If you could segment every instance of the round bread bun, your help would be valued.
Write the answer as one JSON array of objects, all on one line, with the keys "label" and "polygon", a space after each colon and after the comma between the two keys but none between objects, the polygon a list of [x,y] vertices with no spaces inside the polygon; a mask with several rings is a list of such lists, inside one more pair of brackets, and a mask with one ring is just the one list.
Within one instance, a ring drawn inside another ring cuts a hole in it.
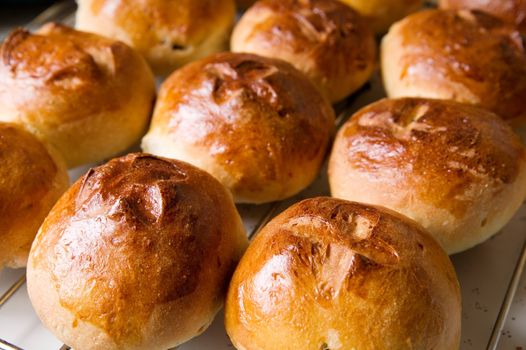
[{"label": "round bread bun", "polygon": [[0,48],[0,120],[20,123],[56,148],[64,156],[68,168],[100,161],[126,150],[140,139],[148,125],[155,95],[154,77],[143,58],[131,48],[120,42],[104,38],[93,34],[83,33],[61,25],[51,23],[44,26],[34,35],[20,28],[12,32]]},{"label": "round bread bun", "polygon": [[32,304],[43,323],[62,341],[75,349],[155,349],[164,350],[175,346],[201,333],[207,328],[222,305],[230,276],[247,243],[244,229],[229,192],[210,175],[186,163],[145,154],[129,154],[91,170],[74,184],[59,201],[44,222],[31,249],[27,272],[28,291]]},{"label": "round bread bun", "polygon": [[161,87],[149,132],[142,140],[143,151],[189,162],[207,171],[221,181],[233,194],[236,202],[261,203],[284,199],[295,194],[310,184],[320,169],[334,126],[334,112],[329,104],[304,75],[284,61],[247,54],[222,53],[190,64],[175,72],[165,81]]},{"label": "round bread bun", "polygon": [[330,102],[337,102],[356,91],[368,81],[374,71],[376,60],[376,44],[374,36],[362,17],[356,11],[336,0],[313,0],[303,1],[263,0],[258,2],[246,12],[235,27],[231,41],[231,49],[235,52],[246,52],[285,60],[307,75]]},{"label": "round bread bun", "polygon": [[526,33],[526,1],[522,0],[439,0],[439,6],[444,9],[453,9],[457,10],[464,9],[477,9],[491,14],[509,23],[517,26],[521,32]]},{"label": "round bread bun", "polygon": [[414,222],[394,212],[378,207],[331,198],[313,198],[295,204],[270,222],[256,237],[241,260],[230,283],[225,309],[225,323],[227,332],[236,349],[303,349],[307,350],[382,349],[427,349],[458,350],[460,341],[461,305],[459,285],[450,259],[433,238]]},{"label": "round bread bun", "polygon": [[355,9],[368,19],[368,22],[375,32],[381,34],[386,32],[392,24],[411,13],[416,11],[421,8],[423,4],[423,0],[340,0]]},{"label": "round bread bun", "polygon": [[78,8],[76,20],[76,27],[81,30],[92,32],[122,41],[133,47],[144,56],[156,74],[161,75],[168,75],[175,69],[187,63],[227,49],[231,29],[235,19],[235,0],[144,0],[132,1],[110,0],[78,0]]},{"label": "round bread bun", "polygon": [[410,16],[394,25],[384,38],[382,44],[382,70],[385,87],[389,97],[423,97],[454,100],[465,103],[479,105],[496,113],[506,120],[512,121],[517,125],[523,124],[526,113],[526,55],[519,31],[496,18],[478,11],[428,10]]},{"label": "round bread bun", "polygon": [[64,161],[58,153],[40,141],[34,136],[20,126],[15,124],[0,122],[0,186],[0,270],[4,267],[17,268],[26,266],[31,244],[39,228],[49,211],[68,186],[69,180]]},{"label": "round bread bun", "polygon": [[479,108],[450,101],[412,98],[391,100],[385,99],[366,107],[358,112],[341,129],[337,135],[329,161],[329,179],[331,191],[334,197],[384,206],[412,218],[430,232],[450,254],[465,250],[487,239],[498,231],[509,221],[526,197],[526,152],[520,140],[505,122],[493,113]]}]

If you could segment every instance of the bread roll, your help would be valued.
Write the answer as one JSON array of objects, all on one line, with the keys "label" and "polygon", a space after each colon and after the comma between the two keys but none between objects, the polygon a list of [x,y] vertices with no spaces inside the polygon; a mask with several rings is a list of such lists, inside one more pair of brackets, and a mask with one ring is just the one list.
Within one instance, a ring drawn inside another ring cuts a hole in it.
[{"label": "bread roll", "polygon": [[155,93],[153,75],[142,57],[123,43],[91,34],[80,32],[58,24],[47,24],[34,35],[20,28],[11,33],[0,48],[0,120],[21,123],[55,147],[64,157],[69,168],[88,163],[97,162],[121,152],[133,145],[144,133],[148,123]]},{"label": "bread roll", "polygon": [[451,262],[435,240],[415,223],[401,215],[382,208],[330,198],[314,198],[295,204],[270,222],[256,237],[239,263],[229,287],[225,310],[225,323],[228,334],[236,349],[276,349],[333,350],[356,349],[365,350],[388,349],[427,349],[458,350],[460,341],[461,305],[459,285]]},{"label": "bread roll", "polygon": [[156,74],[167,75],[177,68],[192,61],[226,49],[235,17],[235,5],[234,0],[131,0],[126,1],[118,0],[78,0],[79,7],[77,12],[76,23],[77,28],[123,41],[137,50],[144,56]]},{"label": "bread roll", "polygon": [[509,23],[517,26],[521,32],[526,33],[526,1],[522,0],[439,0],[440,7],[446,9],[477,9],[491,14]]},{"label": "bread roll", "polygon": [[423,4],[423,0],[340,0],[353,8],[359,12],[364,16],[368,18],[368,21],[376,33],[384,33],[389,29],[390,25],[409,14],[418,10]]},{"label": "bread roll", "polygon": [[384,206],[416,220],[437,239],[448,253],[455,253],[469,248],[487,239],[501,229],[510,219],[526,197],[526,152],[519,139],[505,122],[491,112],[472,106],[449,101],[411,98],[392,100],[383,100],[366,107],[357,113],[340,130],[335,141],[329,163],[329,179],[332,195],[341,198]]},{"label": "bread roll", "polygon": [[242,223],[228,191],[210,175],[186,163],[143,154],[131,154],[91,170],[74,184],[59,201],[44,222],[31,249],[27,273],[28,290],[31,301],[42,322],[61,340],[75,349],[157,349],[164,350],[175,346],[203,332],[211,322],[222,304],[229,278],[248,241]]},{"label": "bread roll", "polygon": [[279,0],[262,0],[249,9],[242,17],[235,27],[231,41],[231,49],[235,52],[246,52],[285,60],[307,75],[324,96],[334,103],[344,98],[357,90],[368,81],[374,70],[376,57],[376,44],[374,36],[362,17],[349,7],[336,0],[311,0],[307,1]]},{"label": "bread roll", "polygon": [[305,76],[284,61],[247,54],[223,53],[192,63],[173,73],[162,85],[149,132],[143,139],[142,146],[144,151],[163,156],[187,161],[209,172],[231,190],[237,202],[259,203],[280,200],[295,194],[310,184],[319,171],[333,129],[334,115],[332,108]]},{"label": "bread roll", "polygon": [[518,125],[523,123],[526,115],[526,54],[518,31],[495,18],[477,11],[429,10],[409,16],[392,27],[382,44],[382,70],[385,87],[389,97],[423,97],[449,99],[481,106]]},{"label": "bread roll", "polygon": [[41,142],[34,136],[18,125],[0,122],[0,257],[0,270],[4,267],[18,268],[26,266],[28,256],[32,241],[48,212],[68,186],[69,180],[63,160],[57,152]]}]

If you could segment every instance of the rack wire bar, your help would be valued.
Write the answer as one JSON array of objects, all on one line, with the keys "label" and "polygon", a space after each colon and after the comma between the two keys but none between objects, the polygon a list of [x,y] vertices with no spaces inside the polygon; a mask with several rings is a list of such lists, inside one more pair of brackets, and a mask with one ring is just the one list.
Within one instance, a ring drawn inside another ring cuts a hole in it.
[{"label": "rack wire bar", "polygon": [[256,225],[252,231],[247,237],[251,238],[261,231],[262,228],[274,217],[281,202],[273,202],[269,208],[261,218]]},{"label": "rack wire bar", "polygon": [[508,315],[520,283],[526,264],[526,239],[522,249],[521,255],[518,259],[504,299],[491,335],[487,348],[487,350],[496,350]]},{"label": "rack wire bar", "polygon": [[0,348],[6,350],[25,350],[12,344],[2,339],[0,339]]},{"label": "rack wire bar", "polygon": [[0,295],[0,309],[14,294],[26,281],[26,277],[25,272],[1,297]]}]

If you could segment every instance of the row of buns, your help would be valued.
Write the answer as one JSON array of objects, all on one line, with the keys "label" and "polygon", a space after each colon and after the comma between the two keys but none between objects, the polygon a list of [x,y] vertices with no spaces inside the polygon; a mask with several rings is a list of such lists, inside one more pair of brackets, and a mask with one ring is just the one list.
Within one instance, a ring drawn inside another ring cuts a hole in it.
[{"label": "row of buns", "polygon": [[[373,33],[384,31],[391,22],[419,7],[417,1],[373,2],[351,9],[334,0],[286,1],[263,0],[251,7],[237,24],[232,37],[232,53],[211,54],[227,41],[234,9],[229,1],[145,2],[136,7],[110,1],[79,1],[78,27],[101,32],[112,39],[50,23],[34,34],[21,30],[14,31],[0,47],[0,120],[2,161],[9,166],[0,189],[16,201],[6,202],[2,210],[15,218],[3,251],[14,251],[0,265],[23,266],[37,226],[44,220],[31,249],[28,267],[28,292],[39,317],[61,340],[77,349],[169,349],[203,332],[213,320],[227,292],[226,329],[237,349],[443,348],[458,349],[460,339],[460,293],[454,270],[446,254],[462,251],[488,238],[504,226],[526,197],[526,150],[509,125],[521,126],[525,54],[518,29],[490,15],[468,10],[427,10],[413,14],[394,25],[382,42],[381,53],[382,74],[389,97],[366,107],[353,116],[337,133],[329,160],[329,179],[332,195],[341,199],[315,198],[294,205],[260,231],[245,255],[246,236],[234,202],[261,203],[288,198],[308,186],[318,174],[334,133],[334,112],[330,104],[352,94],[369,80],[375,68],[376,46]],[[110,158],[138,142],[151,124],[141,143],[145,153],[122,156],[94,169],[78,180],[43,218],[67,186],[66,168]],[[183,64],[162,83],[156,102],[153,75],[147,63],[159,74]],[[383,23],[361,16],[369,9],[390,9]],[[170,14],[189,25],[182,33],[170,28]],[[193,22],[195,18],[208,18],[203,27]]]},{"label": "row of buns", "polygon": [[436,240],[414,221],[386,208],[326,197],[308,199],[292,206],[266,225],[243,254],[246,244],[246,235],[230,194],[215,178],[200,169],[182,161],[145,154],[129,154],[92,169],[69,189],[47,216],[32,246],[27,272],[29,296],[40,319],[61,340],[76,349],[169,349],[202,333],[214,319],[226,296],[225,325],[231,340],[237,349],[290,349],[405,348],[408,344],[417,349],[457,349],[460,341],[461,302],[459,285],[451,261]]},{"label": "row of buns", "polygon": [[[87,31],[120,40],[133,47],[145,57],[152,67],[155,73],[165,75],[183,65],[227,48],[229,36],[235,20],[235,0],[188,0],[173,2],[150,0],[131,3],[113,0],[100,1],[90,0],[80,0],[76,18],[76,25],[78,29]],[[342,0],[339,4],[352,8],[359,12],[372,30],[379,33],[385,32],[392,23],[422,6],[422,0]],[[254,7],[255,1],[240,0],[237,5],[245,9],[250,8],[248,17],[257,19],[257,14],[265,10],[290,12],[291,3],[297,9],[314,5],[321,6],[324,1],[312,0],[290,1],[286,2],[272,1],[261,2]],[[345,21],[345,10],[340,10],[341,19]],[[268,21],[269,12],[259,21]],[[290,16],[285,13],[280,13],[285,17]],[[327,30],[331,27],[322,24]],[[326,6],[335,7],[335,3]],[[307,20],[304,24],[313,23]],[[263,31],[265,25],[260,25]],[[277,19],[278,23],[284,19]],[[302,11],[295,12],[301,15]]]}]

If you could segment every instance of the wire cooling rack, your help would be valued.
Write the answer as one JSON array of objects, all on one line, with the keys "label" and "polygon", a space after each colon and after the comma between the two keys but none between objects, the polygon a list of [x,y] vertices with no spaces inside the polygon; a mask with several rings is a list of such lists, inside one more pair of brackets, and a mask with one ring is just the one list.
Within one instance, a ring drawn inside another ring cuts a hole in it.
[{"label": "wire cooling rack", "polygon": [[[518,322],[507,331],[504,326],[510,322],[509,313],[520,285],[521,279],[526,262],[526,205],[520,211],[503,232],[485,243],[467,252],[452,257],[462,287],[463,315],[462,349],[526,349],[526,315],[522,314],[511,319]],[[10,278],[11,282],[5,283],[0,276],[0,292],[0,331],[0,350],[58,349],[63,350],[71,349],[66,345],[50,346],[32,343],[32,347],[25,347],[10,340],[10,330],[20,326],[24,315],[17,314],[15,310],[5,310],[5,306],[18,293],[23,293],[24,302],[29,303],[25,290],[25,274],[22,270],[17,278]],[[293,203],[304,198],[328,194],[325,163],[320,175],[313,184],[299,195],[291,199],[264,205],[239,205],[238,207],[250,237],[257,233],[272,217]],[[351,98],[336,106],[338,114],[335,126],[340,127],[357,109],[385,96],[378,73],[372,81]],[[50,7],[25,26],[30,29],[36,29],[46,22],[53,21],[73,25],[76,6],[73,1],[62,1]],[[231,347],[222,329],[221,314],[212,326],[215,330],[205,332],[201,337],[209,337],[210,341],[188,347],[184,344],[181,349],[221,348],[217,342],[225,342],[225,349]],[[74,180],[84,173],[87,168],[81,168],[70,172],[70,177]],[[526,311],[526,306],[522,306],[522,295],[521,304],[516,306],[518,312]],[[518,341],[523,343],[514,343],[512,339],[515,334],[519,336]],[[28,332],[27,337],[35,336],[32,332]],[[526,292],[520,289],[525,298]],[[22,313],[32,312],[25,309]],[[19,334],[15,339],[22,339]]]}]

